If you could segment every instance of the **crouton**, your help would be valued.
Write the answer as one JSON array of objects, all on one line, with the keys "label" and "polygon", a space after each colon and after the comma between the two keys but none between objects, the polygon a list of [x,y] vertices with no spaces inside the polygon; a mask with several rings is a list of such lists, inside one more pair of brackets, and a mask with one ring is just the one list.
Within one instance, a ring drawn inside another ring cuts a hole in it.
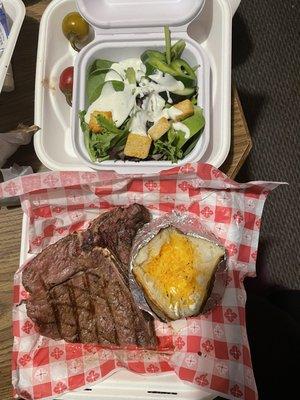
[{"label": "crouton", "polygon": [[145,159],[148,155],[151,147],[152,139],[147,135],[141,135],[133,133],[130,133],[128,136],[124,151],[124,154],[129,157],[133,157],[141,159]]},{"label": "crouton", "polygon": [[153,140],[157,140],[162,136],[169,130],[171,125],[167,118],[163,117],[162,117],[148,130],[148,134],[150,135]]},{"label": "crouton", "polygon": [[112,120],[112,112],[110,111],[93,111],[90,116],[89,126],[90,130],[94,133],[101,133],[102,129],[101,125],[98,123],[97,118],[100,115],[104,116],[106,119],[111,120]]},{"label": "crouton", "polygon": [[194,113],[194,107],[191,101],[187,99],[174,105],[173,107],[181,111],[181,113],[173,116],[175,117],[171,119],[173,119],[176,121],[181,121],[193,115]]}]

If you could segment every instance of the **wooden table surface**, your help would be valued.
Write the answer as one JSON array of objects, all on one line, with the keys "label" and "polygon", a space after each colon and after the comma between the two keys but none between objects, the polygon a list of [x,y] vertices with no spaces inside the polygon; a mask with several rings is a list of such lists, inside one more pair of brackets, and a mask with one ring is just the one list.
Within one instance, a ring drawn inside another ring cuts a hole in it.
[{"label": "wooden table surface", "polygon": [[[38,32],[38,22],[42,12],[49,1],[25,1],[27,8],[27,13],[13,57],[13,65],[16,88],[13,93],[1,93],[0,98],[0,133],[14,128],[21,122],[29,124],[33,124],[34,92],[35,66]],[[0,400],[7,400],[12,398],[11,383],[11,355],[12,337],[11,326],[12,288],[13,276],[19,264],[19,257],[21,233],[22,211],[20,207],[10,209],[0,208]],[[225,173],[234,178],[244,161],[252,146],[250,138],[236,90],[234,88],[232,107],[232,145],[230,153],[226,161],[221,168]],[[34,153],[33,145],[30,144],[19,149],[8,162],[8,166],[15,162],[21,165],[31,165],[36,173],[44,169]]]}]

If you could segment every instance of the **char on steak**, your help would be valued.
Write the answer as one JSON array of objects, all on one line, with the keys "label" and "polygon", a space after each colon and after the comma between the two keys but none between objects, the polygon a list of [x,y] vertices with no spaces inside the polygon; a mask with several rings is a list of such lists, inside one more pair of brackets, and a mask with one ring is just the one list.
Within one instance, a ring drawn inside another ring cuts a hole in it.
[{"label": "char on steak", "polygon": [[112,345],[127,346],[134,345],[146,348],[156,348],[156,339],[153,324],[136,305],[128,286],[128,265],[132,242],[139,228],[150,219],[148,211],[141,205],[135,204],[125,208],[120,207],[104,214],[94,220],[86,231],[70,235],[49,246],[26,265],[22,275],[23,285],[30,295],[26,303],[28,316],[36,323],[41,334],[54,339],[63,339],[69,342],[90,343],[98,343],[102,345]]}]

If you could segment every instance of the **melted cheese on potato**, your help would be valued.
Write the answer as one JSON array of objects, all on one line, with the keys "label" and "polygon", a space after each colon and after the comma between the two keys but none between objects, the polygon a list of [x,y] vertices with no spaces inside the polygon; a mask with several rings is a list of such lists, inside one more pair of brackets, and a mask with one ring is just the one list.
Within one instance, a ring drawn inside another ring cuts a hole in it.
[{"label": "melted cheese on potato", "polygon": [[200,288],[197,280],[198,274],[196,263],[197,256],[195,247],[188,237],[173,231],[169,237],[169,241],[163,244],[158,255],[155,257],[145,265],[145,272],[149,274],[155,281],[158,288],[162,292],[168,297],[169,301],[173,306],[177,303],[187,305],[191,305],[195,303],[194,296],[195,292],[199,292]]},{"label": "melted cheese on potato", "polygon": [[162,230],[143,247],[139,250],[133,262],[133,272],[137,281],[142,288],[148,302],[155,313],[163,319],[169,319],[174,320],[195,315],[199,313],[204,303],[208,293],[210,283],[217,266],[219,262],[225,254],[224,248],[203,238],[186,235],[171,227]]}]

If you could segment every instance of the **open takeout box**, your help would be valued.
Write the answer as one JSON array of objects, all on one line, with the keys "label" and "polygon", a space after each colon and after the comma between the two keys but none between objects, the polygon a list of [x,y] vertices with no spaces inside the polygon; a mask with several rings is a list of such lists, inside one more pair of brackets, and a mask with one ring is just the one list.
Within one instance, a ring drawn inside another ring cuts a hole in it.
[{"label": "open takeout box", "polygon": [[[35,98],[35,122],[41,129],[34,137],[35,151],[44,165],[53,170],[78,170],[91,171],[91,167],[84,163],[75,153],[70,128],[71,111],[58,87],[59,75],[64,68],[74,63],[76,55],[64,37],[61,31],[61,23],[65,14],[76,9],[76,4],[74,0],[55,0],[50,3],[41,20],[38,49]],[[199,14],[188,26],[188,36],[196,42],[207,55],[210,66],[209,108],[210,120],[209,143],[201,161],[220,167],[228,155],[231,141],[231,41],[232,19],[240,0],[211,0],[205,2],[202,10]],[[123,36],[145,35],[149,37],[161,34],[161,27],[156,27],[157,32],[150,33],[140,32],[141,28],[126,28],[118,26],[113,28],[117,36],[123,31]],[[110,11],[124,5],[136,6],[135,12],[130,14],[132,20],[137,13],[138,1],[113,1],[99,2]],[[126,164],[117,172],[124,173],[144,172],[150,174],[155,166],[146,166],[139,170],[139,164],[132,166]],[[167,7],[171,4],[185,5],[184,1],[167,0],[163,2],[155,0],[152,9],[162,3]],[[95,22],[96,12],[90,20],[94,25],[96,33],[103,35],[103,31],[112,31],[106,27],[97,27]],[[175,34],[186,34],[182,16],[180,29],[174,25]],[[58,44],[53,49],[53,32],[57,32]],[[85,2],[90,7],[97,2]],[[191,14],[187,13],[187,8],[183,8],[186,14],[191,19]],[[194,4],[189,10],[195,12]],[[151,1],[145,3],[150,8]],[[105,35],[112,39],[114,35]],[[152,30],[149,26],[143,29]],[[199,6],[200,2],[192,2]],[[100,13],[100,6],[96,11]],[[114,168],[119,167],[114,164]]]}]

